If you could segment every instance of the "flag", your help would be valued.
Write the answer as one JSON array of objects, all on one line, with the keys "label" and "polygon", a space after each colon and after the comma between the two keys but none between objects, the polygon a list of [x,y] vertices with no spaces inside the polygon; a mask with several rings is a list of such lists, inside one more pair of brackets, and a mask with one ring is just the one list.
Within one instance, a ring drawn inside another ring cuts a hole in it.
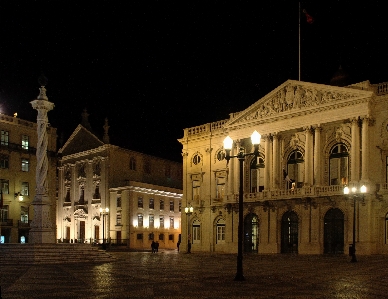
[{"label": "flag", "polygon": [[311,24],[314,23],[314,19],[311,15],[310,16],[304,8],[303,10],[304,15],[305,13],[307,23]]},{"label": "flag", "polygon": [[288,182],[291,182],[291,180],[288,175],[288,174],[284,168],[283,167],[283,172],[284,180]]}]

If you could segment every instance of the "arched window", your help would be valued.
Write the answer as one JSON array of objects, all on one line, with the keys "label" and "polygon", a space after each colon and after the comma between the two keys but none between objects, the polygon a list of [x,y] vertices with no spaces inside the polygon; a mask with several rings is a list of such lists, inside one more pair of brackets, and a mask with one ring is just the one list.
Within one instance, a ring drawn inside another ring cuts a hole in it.
[{"label": "arched window", "polygon": [[265,166],[263,157],[259,156],[255,159],[252,159],[251,163],[250,164],[250,193],[254,193],[263,191],[264,187],[264,170]]},{"label": "arched window", "polygon": [[348,150],[345,144],[340,143],[333,146],[330,152],[329,161],[329,185],[348,185],[349,167],[348,163],[349,161],[349,155]]},{"label": "arched window", "polygon": [[287,163],[287,171],[289,179],[294,183],[296,188],[300,188],[303,187],[304,177],[304,159],[303,155],[299,150],[295,150],[289,155]]}]

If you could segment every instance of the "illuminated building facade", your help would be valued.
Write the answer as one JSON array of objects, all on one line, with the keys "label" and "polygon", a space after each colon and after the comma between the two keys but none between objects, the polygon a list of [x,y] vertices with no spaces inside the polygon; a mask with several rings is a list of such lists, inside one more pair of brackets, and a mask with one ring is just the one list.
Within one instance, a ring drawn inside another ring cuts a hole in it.
[{"label": "illuminated building facade", "polygon": [[[116,245],[125,245],[130,248],[145,248],[150,249],[151,239],[150,235],[153,231],[150,224],[150,195],[154,196],[154,207],[159,209],[154,214],[154,228],[158,229],[159,218],[162,214],[169,221],[170,217],[174,217],[174,225],[163,231],[167,238],[172,234],[175,249],[180,231],[180,199],[182,195],[182,167],[179,163],[147,155],[109,144],[107,119],[104,128],[104,135],[101,141],[92,131],[84,112],[83,123],[79,125],[64,145],[59,151],[58,197],[57,220],[57,239],[61,242],[103,243],[104,237],[109,244]],[[164,197],[168,206],[171,198],[174,200],[174,210],[163,212],[156,201]],[[134,218],[139,220],[143,216],[143,227],[134,222]],[[139,197],[143,199],[143,210],[138,205]],[[105,216],[99,210],[109,208]],[[156,232],[152,235],[156,242],[159,236]],[[166,248],[173,245],[166,242]],[[164,243],[159,242],[161,249]],[[144,238],[139,239],[142,233]],[[134,234],[137,238],[131,239]]]},{"label": "illuminated building facade", "polygon": [[[237,252],[238,231],[239,159],[231,159],[227,165],[223,141],[228,135],[234,140],[231,155],[237,155],[241,149],[248,153],[254,151],[249,137],[256,129],[261,135],[258,156],[246,155],[243,165],[243,197],[244,201],[243,252],[319,254],[346,253],[354,235],[358,254],[388,254],[388,83],[372,84],[368,81],[341,87],[288,80],[244,110],[233,114],[227,119],[185,129],[183,138],[179,140],[183,147],[183,205],[195,207],[191,217],[182,217],[182,251],[186,245],[188,234],[192,245],[191,251]],[[366,193],[344,194],[344,187],[360,187],[366,186]]]},{"label": "illuminated building facade", "polygon": [[[1,136],[0,149],[0,177],[2,204],[0,204],[0,227],[1,243],[28,243],[30,227],[31,223],[34,218],[34,210],[31,205],[36,193],[36,168],[37,164],[36,151],[38,140],[36,123],[20,119],[15,115],[14,117],[0,114],[0,132]],[[51,227],[55,228],[56,202],[56,150],[57,130],[49,125],[46,131],[47,132],[48,180],[48,192],[50,215]]]}]

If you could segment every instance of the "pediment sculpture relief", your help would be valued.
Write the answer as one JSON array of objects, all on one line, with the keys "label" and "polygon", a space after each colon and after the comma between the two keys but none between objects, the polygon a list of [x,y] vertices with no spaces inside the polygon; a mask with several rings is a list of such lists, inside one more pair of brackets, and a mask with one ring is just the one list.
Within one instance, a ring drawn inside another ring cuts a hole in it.
[{"label": "pediment sculpture relief", "polygon": [[350,92],[340,92],[333,90],[320,90],[312,86],[294,85],[290,84],[281,88],[271,97],[267,99],[262,103],[259,106],[256,112],[252,113],[245,118],[247,120],[258,119],[284,112],[293,111],[299,109],[332,103],[339,101],[346,100],[355,96],[355,94]]}]

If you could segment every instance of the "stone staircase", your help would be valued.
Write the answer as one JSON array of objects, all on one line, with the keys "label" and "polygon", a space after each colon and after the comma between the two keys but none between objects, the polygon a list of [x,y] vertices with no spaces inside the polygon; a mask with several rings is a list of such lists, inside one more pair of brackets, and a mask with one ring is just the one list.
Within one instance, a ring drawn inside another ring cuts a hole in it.
[{"label": "stone staircase", "polygon": [[89,244],[68,244],[64,243],[56,244],[10,244],[0,244],[0,264],[17,264],[21,263],[26,264],[49,264],[72,263],[101,263],[112,262],[115,258],[110,253],[100,249],[96,246],[92,246]]}]

